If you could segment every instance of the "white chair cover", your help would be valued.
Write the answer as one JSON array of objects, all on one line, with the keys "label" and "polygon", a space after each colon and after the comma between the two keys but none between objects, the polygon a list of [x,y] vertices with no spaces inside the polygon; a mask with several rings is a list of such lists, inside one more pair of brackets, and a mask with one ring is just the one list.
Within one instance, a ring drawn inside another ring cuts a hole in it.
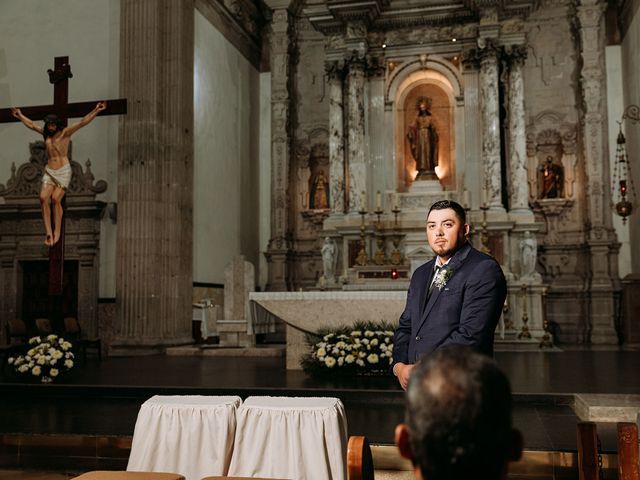
[{"label": "white chair cover", "polygon": [[344,407],[340,400],[335,398],[248,397],[237,411],[237,426],[232,459],[228,476],[245,477],[259,477],[301,480],[346,480],[346,469],[347,425]]},{"label": "white chair cover", "polygon": [[199,480],[205,476],[226,475],[230,464],[236,425],[236,411],[242,402],[238,396],[154,396],[142,405],[137,418],[127,471],[175,472],[184,475],[187,480]]}]

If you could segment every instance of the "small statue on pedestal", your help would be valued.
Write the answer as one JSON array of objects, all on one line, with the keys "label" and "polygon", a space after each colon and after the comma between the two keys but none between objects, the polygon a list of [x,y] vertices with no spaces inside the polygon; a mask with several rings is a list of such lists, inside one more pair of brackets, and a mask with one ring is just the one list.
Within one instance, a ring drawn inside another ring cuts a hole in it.
[{"label": "small statue on pedestal", "polygon": [[564,170],[562,166],[554,163],[552,158],[554,157],[548,156],[544,164],[540,166],[541,187],[539,196],[541,199],[562,198],[563,196]]},{"label": "small statue on pedestal", "polygon": [[336,281],[335,276],[337,257],[337,246],[333,238],[326,236],[321,250],[324,274],[323,272],[323,279],[328,283],[333,285]]},{"label": "small statue on pedestal", "polygon": [[433,122],[433,117],[430,111],[432,100],[428,97],[420,96],[417,101],[418,113],[414,123],[409,129],[407,136],[410,146],[412,155],[416,162],[416,169],[418,173],[416,180],[436,180],[435,168],[438,164],[438,134],[435,126]]}]

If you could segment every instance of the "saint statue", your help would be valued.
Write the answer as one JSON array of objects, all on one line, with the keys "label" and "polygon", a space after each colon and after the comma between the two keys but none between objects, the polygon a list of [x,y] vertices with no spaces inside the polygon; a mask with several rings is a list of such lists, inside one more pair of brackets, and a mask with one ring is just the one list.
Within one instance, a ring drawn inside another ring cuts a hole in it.
[{"label": "saint statue", "polygon": [[438,164],[438,134],[435,126],[433,122],[433,117],[430,111],[432,101],[429,97],[420,96],[417,101],[418,113],[414,124],[410,126],[407,135],[413,157],[416,162],[416,168],[418,172],[416,180],[437,179],[435,172],[435,168]]},{"label": "saint statue", "polygon": [[[13,116],[21,121],[28,128],[35,131],[43,136],[47,155],[47,164],[42,179],[42,185],[40,193],[40,201],[44,226],[46,235],[44,244],[51,247],[60,239],[63,212],[62,201],[71,180],[71,167],[68,157],[68,152],[72,134],[92,121],[100,112],[106,108],[106,102],[98,102],[95,108],[78,122],[65,128],[57,115],[49,114],[44,119],[44,126],[39,126],[23,114],[19,108],[12,108],[11,112]],[[53,207],[54,226],[51,225],[51,203]]]},{"label": "saint statue", "polygon": [[530,277],[535,273],[537,254],[537,242],[536,237],[532,235],[530,231],[525,231],[524,236],[520,243],[521,263],[521,277]]},{"label": "saint statue", "polygon": [[563,166],[553,163],[553,157],[548,156],[544,164],[540,166],[541,178],[541,189],[540,198],[545,199],[558,198],[562,198],[563,194],[563,189],[564,177]]},{"label": "saint statue", "polygon": [[332,238],[327,236],[325,239],[321,250],[323,266],[324,274],[323,272],[323,277],[327,282],[331,283],[335,283],[335,275],[337,256],[337,247],[335,242]]},{"label": "saint statue", "polygon": [[323,170],[319,170],[316,176],[313,180],[310,192],[310,209],[325,209],[329,208],[329,197],[328,182]]}]

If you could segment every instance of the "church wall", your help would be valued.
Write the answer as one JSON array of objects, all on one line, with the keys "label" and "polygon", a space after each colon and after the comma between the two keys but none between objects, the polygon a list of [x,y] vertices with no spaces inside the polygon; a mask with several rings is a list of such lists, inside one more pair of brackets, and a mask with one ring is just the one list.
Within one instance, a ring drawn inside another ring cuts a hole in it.
[{"label": "church wall", "polygon": [[[69,102],[119,98],[119,32],[120,2],[116,0],[66,0],[64,4],[42,0],[23,1],[8,0],[2,2],[2,13],[0,17],[0,107],[52,104],[53,92],[46,71],[53,66],[55,56],[69,56],[73,77],[69,82]],[[105,202],[115,202],[117,197],[118,118],[114,117],[99,118],[74,135],[72,155],[74,160],[84,165],[87,159],[91,159],[91,170],[97,180],[105,180],[108,184],[108,190],[96,198]],[[41,138],[18,123],[0,125],[0,184],[5,184],[9,177],[12,161],[17,165],[28,161],[29,156],[28,144]],[[101,224],[99,296],[104,297],[115,297],[115,225],[106,215]]]},{"label": "church wall", "polygon": [[236,255],[244,255],[247,260],[258,266],[260,218],[258,207],[259,193],[258,173],[259,169],[260,73],[197,11],[195,15],[194,100],[195,111],[194,160],[194,282],[224,283],[224,266]]},{"label": "church wall", "polygon": [[[625,79],[623,87],[624,93],[624,106],[633,104],[640,105],[640,52],[637,47],[640,43],[640,1],[634,0],[630,9],[633,13],[633,17],[622,41],[621,49],[623,78]],[[636,199],[640,201],[640,124],[627,121],[624,126],[627,142],[627,151],[633,171],[634,182],[636,191]],[[640,242],[640,210],[639,205],[636,201],[635,211],[629,219],[628,226],[630,233],[630,243],[637,246]],[[637,247],[631,250],[632,270],[633,274],[640,274],[640,251]]]},{"label": "church wall", "polygon": [[[606,46],[607,90],[608,132],[610,167],[610,178],[613,179],[616,160],[616,142],[619,129],[618,124],[624,111],[621,47],[617,45]],[[613,215],[613,224],[617,238],[621,245],[618,257],[618,268],[620,277],[623,278],[631,272],[631,251],[629,231],[629,227],[635,218],[627,218],[627,223],[623,225],[622,218],[617,215]],[[628,127],[624,131],[630,131]]]}]

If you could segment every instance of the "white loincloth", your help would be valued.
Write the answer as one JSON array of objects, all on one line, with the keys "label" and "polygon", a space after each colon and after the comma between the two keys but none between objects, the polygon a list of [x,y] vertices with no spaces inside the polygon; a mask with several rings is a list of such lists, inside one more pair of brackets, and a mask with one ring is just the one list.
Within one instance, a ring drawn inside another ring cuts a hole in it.
[{"label": "white loincloth", "polygon": [[70,164],[68,163],[62,167],[58,169],[52,169],[47,166],[45,168],[45,172],[42,178],[42,183],[51,184],[62,188],[66,190],[68,188],[71,178],[72,174],[72,170]]}]

